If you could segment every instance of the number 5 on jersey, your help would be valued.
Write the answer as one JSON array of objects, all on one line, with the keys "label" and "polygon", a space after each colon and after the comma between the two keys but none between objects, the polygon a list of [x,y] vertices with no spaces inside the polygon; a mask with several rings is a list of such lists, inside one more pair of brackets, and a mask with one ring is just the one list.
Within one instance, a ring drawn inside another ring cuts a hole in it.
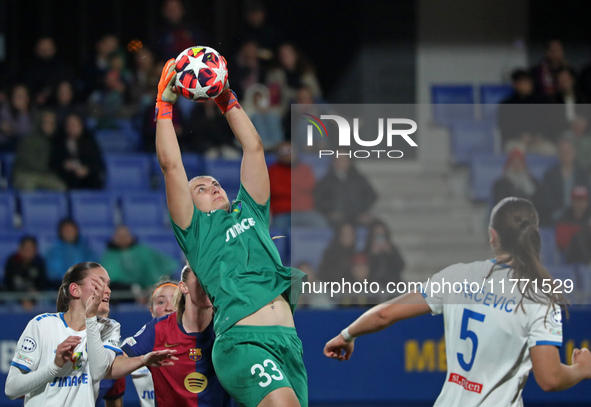
[{"label": "number 5 on jersey", "polygon": [[[266,387],[271,384],[272,380],[283,380],[284,377],[282,373],[277,367],[275,363],[271,359],[267,359],[261,364],[254,364],[251,368],[251,375],[259,374],[257,375],[265,379],[258,383],[262,387]],[[265,371],[268,366],[271,366],[270,370],[274,374],[270,374]]]},{"label": "number 5 on jersey", "polygon": [[464,309],[461,326],[460,339],[465,340],[470,339],[472,342],[472,354],[469,362],[466,362],[464,354],[458,352],[457,355],[458,361],[461,367],[466,371],[470,371],[473,365],[475,358],[478,346],[478,338],[475,332],[468,329],[468,325],[471,318],[477,321],[483,322],[485,318],[485,314],[478,313],[468,309]]}]

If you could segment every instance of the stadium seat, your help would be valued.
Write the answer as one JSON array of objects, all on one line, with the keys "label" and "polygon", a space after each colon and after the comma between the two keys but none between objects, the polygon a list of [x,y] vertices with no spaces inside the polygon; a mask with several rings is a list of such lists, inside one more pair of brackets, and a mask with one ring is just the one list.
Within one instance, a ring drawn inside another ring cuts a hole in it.
[{"label": "stadium seat", "polygon": [[549,156],[533,154],[528,154],[526,158],[530,174],[535,177],[538,181],[542,181],[547,170],[559,161],[556,156]]},{"label": "stadium seat", "polygon": [[541,241],[541,245],[540,256],[542,261],[544,265],[549,267],[554,266],[560,263],[560,255],[556,245],[556,235],[554,227],[541,227],[539,231]]},{"label": "stadium seat", "polygon": [[150,190],[150,160],[149,156],[141,154],[110,154],[105,157],[107,168],[107,189],[116,190]]},{"label": "stadium seat", "polygon": [[330,242],[334,233],[332,229],[322,229],[298,227],[292,227],[291,234],[291,263],[294,267],[303,262],[311,264],[316,271],[319,266],[326,248]]},{"label": "stadium seat", "polygon": [[117,207],[117,196],[111,192],[105,191],[72,191],[70,195],[71,210],[72,216],[80,226],[82,228],[103,227],[108,228],[112,228],[116,225]]},{"label": "stadium seat", "polygon": [[299,160],[303,163],[307,164],[312,168],[316,181],[320,180],[325,176],[329,169],[332,161],[332,159],[328,158],[319,158],[317,154],[311,153],[299,153]]},{"label": "stadium seat", "polygon": [[470,165],[470,181],[473,200],[485,202],[491,200],[492,196],[492,188],[494,181],[502,175],[503,171],[503,167],[506,160],[506,155],[500,155],[498,156],[473,156]]},{"label": "stadium seat", "polygon": [[479,88],[481,111],[481,120],[492,121],[496,120],[496,114],[499,103],[510,95],[513,91],[513,86],[501,84],[482,84]]},{"label": "stadium seat", "polygon": [[7,260],[12,254],[18,250],[19,242],[20,239],[23,234],[22,233],[14,232],[10,233],[5,231],[0,232],[0,286],[4,280],[4,268]]},{"label": "stadium seat", "polygon": [[168,224],[168,213],[166,203],[166,198],[164,192],[130,192],[121,195],[122,222],[133,230],[136,227],[162,227]]},{"label": "stadium seat", "polygon": [[108,231],[105,229],[91,229],[83,231],[83,235],[86,239],[91,249],[98,257],[100,259],[106,249],[107,245],[113,234],[115,230]]},{"label": "stadium seat", "polygon": [[187,176],[189,180],[196,176],[203,175],[207,174],[206,165],[204,157],[199,154],[193,153],[183,153],[182,156],[183,163]]},{"label": "stadium seat", "polygon": [[97,130],[95,133],[95,138],[101,149],[104,154],[113,153],[133,152],[139,150],[140,135],[134,130],[109,129],[107,130]]},{"label": "stadium seat", "polygon": [[14,229],[14,218],[16,211],[16,199],[14,194],[10,192],[0,192],[0,230],[5,231],[10,231]]},{"label": "stadium seat", "polygon": [[235,190],[235,189],[239,188],[240,182],[240,172],[241,160],[211,159],[206,159],[206,173],[217,179],[222,187]]},{"label": "stadium seat", "polygon": [[456,164],[467,164],[474,155],[493,155],[495,150],[495,145],[494,126],[488,122],[462,121],[451,124],[451,134],[450,132],[451,147]]},{"label": "stadium seat", "polygon": [[159,232],[154,232],[150,233],[140,232],[139,229],[131,229],[131,232],[137,237],[139,242],[148,245],[161,252],[169,255],[174,258],[179,260],[179,264],[184,261],[184,255],[178,244],[172,231],[172,230],[163,229]]},{"label": "stadium seat", "polygon": [[456,85],[433,85],[431,88],[431,101],[433,105],[433,118],[435,123],[442,125],[450,125],[458,121],[474,120],[475,115],[474,102],[475,102],[473,85],[465,85],[460,84]]},{"label": "stadium seat", "polygon": [[22,224],[25,229],[38,228],[46,228],[55,229],[59,221],[69,215],[68,206],[68,200],[65,194],[53,192],[22,192],[19,197],[21,206]]}]

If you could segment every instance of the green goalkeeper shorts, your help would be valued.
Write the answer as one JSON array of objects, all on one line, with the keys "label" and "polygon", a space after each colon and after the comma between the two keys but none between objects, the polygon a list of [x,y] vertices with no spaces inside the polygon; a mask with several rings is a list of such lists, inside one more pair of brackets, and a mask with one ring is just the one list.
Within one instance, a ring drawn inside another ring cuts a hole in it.
[{"label": "green goalkeeper shorts", "polygon": [[303,361],[303,348],[294,328],[279,326],[263,326],[236,325],[215,339],[212,354],[213,364],[219,381],[238,404],[247,407],[256,407],[270,391],[285,387],[289,387],[293,389],[302,407],[308,407],[308,398],[307,375]]}]

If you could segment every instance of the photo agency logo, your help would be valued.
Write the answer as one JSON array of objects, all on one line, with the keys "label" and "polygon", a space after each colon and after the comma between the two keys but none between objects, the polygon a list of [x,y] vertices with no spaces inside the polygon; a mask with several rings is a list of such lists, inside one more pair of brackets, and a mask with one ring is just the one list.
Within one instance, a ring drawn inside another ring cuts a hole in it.
[{"label": "photo agency logo", "polygon": [[306,143],[308,147],[313,147],[315,137],[325,141],[322,145],[326,145],[329,138],[327,128],[323,120],[333,120],[338,127],[338,149],[319,149],[319,157],[347,155],[352,158],[379,158],[383,157],[392,158],[402,158],[405,154],[400,150],[381,148],[385,137],[387,147],[392,149],[394,137],[401,137],[410,147],[418,147],[415,141],[409,136],[417,131],[417,125],[414,120],[403,118],[378,118],[377,135],[373,139],[365,140],[360,137],[360,118],[352,118],[352,126],[348,120],[341,116],[332,114],[328,115],[321,115],[320,118],[307,113],[302,113],[303,119],[310,123],[307,127],[307,138]]}]

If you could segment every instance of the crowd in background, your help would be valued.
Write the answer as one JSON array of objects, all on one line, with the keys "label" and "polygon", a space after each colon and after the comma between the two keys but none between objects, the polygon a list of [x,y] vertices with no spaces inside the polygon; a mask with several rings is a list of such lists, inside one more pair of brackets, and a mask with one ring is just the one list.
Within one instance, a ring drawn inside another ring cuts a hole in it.
[{"label": "crowd in background", "polygon": [[[77,71],[62,60],[54,38],[45,35],[38,39],[26,67],[6,89],[0,89],[0,154],[15,154],[10,176],[11,187],[18,191],[48,191],[99,190],[105,188],[106,173],[105,154],[95,136],[98,131],[132,128],[141,133],[141,142],[136,150],[150,153],[155,151],[154,102],[161,70],[166,60],[195,45],[207,45],[211,39],[187,18],[181,0],[165,0],[162,4],[160,25],[149,38],[124,45],[116,35],[106,32],[96,42],[93,56]],[[372,278],[399,281],[404,262],[393,243],[387,225],[371,216],[371,208],[378,197],[368,181],[347,157],[334,160],[326,175],[317,181],[310,166],[300,161],[296,150],[305,148],[302,144],[291,140],[290,104],[324,103],[322,91],[312,64],[298,44],[283,41],[279,27],[273,27],[266,18],[265,8],[261,3],[251,2],[245,6],[243,24],[232,44],[233,54],[227,54],[231,86],[259,133],[267,151],[275,154],[276,162],[270,166],[272,227],[288,235],[290,227],[331,228],[336,232],[317,270],[309,264],[301,264],[313,280],[327,279],[339,276],[355,281]],[[80,233],[75,219],[64,219],[59,223],[58,240],[44,253],[40,253],[35,235],[26,235],[21,238],[18,250],[5,262],[4,289],[13,292],[27,292],[21,303],[27,310],[35,305],[35,293],[44,290],[54,290],[68,266],[81,261],[99,261],[109,270],[114,289],[149,288],[159,275],[175,273],[179,261],[140,243],[125,225],[118,225],[103,255],[97,256]],[[173,121],[182,151],[198,153],[208,158],[239,159],[240,150],[225,120],[213,102],[196,103],[180,98],[174,108]],[[351,238],[359,228],[367,232],[367,241],[362,251],[350,250]],[[337,257],[339,266],[330,266]]]},{"label": "crowd in background", "polygon": [[[569,63],[561,41],[551,39],[547,44],[544,59],[529,69],[516,69],[512,75],[513,93],[499,104],[498,123],[503,148],[508,154],[502,177],[494,183],[492,194],[495,203],[508,196],[520,196],[531,200],[538,210],[542,227],[555,228],[557,246],[565,263],[589,263],[591,259],[591,211],[589,207],[589,197],[591,162],[591,105],[591,64],[585,66],[579,71]],[[540,181],[529,172],[526,154],[536,154],[557,157],[557,162],[547,170]]]}]

